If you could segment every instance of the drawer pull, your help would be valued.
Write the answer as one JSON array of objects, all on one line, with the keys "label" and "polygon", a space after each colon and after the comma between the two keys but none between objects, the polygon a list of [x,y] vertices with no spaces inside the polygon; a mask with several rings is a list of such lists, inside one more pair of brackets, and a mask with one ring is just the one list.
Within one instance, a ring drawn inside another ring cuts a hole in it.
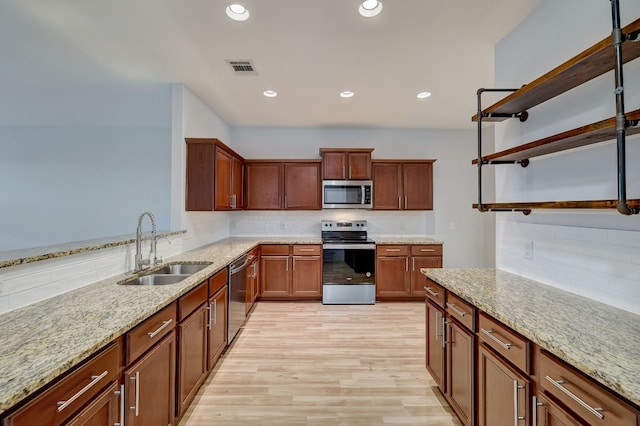
[{"label": "drawer pull", "polygon": [[456,313],[462,317],[466,316],[466,312],[460,310],[455,307],[455,304],[451,303],[446,303],[446,307],[447,306]]},{"label": "drawer pull", "polygon": [[494,336],[492,330],[487,330],[483,328],[481,328],[481,332],[482,332],[488,336],[494,341],[504,348],[508,350],[509,350],[512,345],[511,343],[506,343]]},{"label": "drawer pull", "polygon": [[601,420],[604,420],[605,416],[600,412],[604,411],[601,407],[592,407],[569,390],[565,387],[563,385],[565,382],[561,380],[556,381],[548,375],[544,378],[551,383],[560,390],[590,412]]},{"label": "drawer pull", "polygon": [[435,249],[420,249],[421,252],[435,252]]},{"label": "drawer pull", "polygon": [[163,321],[162,325],[156,330],[148,333],[149,338],[153,338],[154,337],[159,333],[173,322],[173,321],[174,320],[170,319],[166,321]]},{"label": "drawer pull", "polygon": [[104,371],[103,373],[97,376],[93,375],[91,377],[91,381],[85,386],[70,398],[65,401],[58,401],[57,403],[58,407],[56,411],[61,412],[81,396],[85,393],[92,387],[96,385],[101,380],[108,375],[108,371]]},{"label": "drawer pull", "polygon": [[439,293],[433,291],[431,287],[424,287],[424,290],[432,296],[434,297],[438,297]]},{"label": "drawer pull", "polygon": [[399,249],[385,249],[386,252],[398,252],[401,250]]},{"label": "drawer pull", "polygon": [[299,248],[301,249],[297,249],[301,252],[311,252],[315,251],[315,249],[309,248]]}]

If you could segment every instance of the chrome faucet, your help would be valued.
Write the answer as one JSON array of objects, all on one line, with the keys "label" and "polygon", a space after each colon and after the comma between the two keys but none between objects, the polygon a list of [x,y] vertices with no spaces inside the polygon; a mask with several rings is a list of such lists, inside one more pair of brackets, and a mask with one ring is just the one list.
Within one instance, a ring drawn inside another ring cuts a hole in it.
[{"label": "chrome faucet", "polygon": [[[144,265],[154,265],[163,261],[162,259],[157,257],[157,229],[154,215],[150,212],[146,211],[139,215],[136,236],[136,244],[135,267],[134,272],[138,272],[142,270]],[[142,220],[145,215],[149,217],[152,225],[151,238],[151,245],[148,259],[142,259],[141,247],[142,241]]]}]

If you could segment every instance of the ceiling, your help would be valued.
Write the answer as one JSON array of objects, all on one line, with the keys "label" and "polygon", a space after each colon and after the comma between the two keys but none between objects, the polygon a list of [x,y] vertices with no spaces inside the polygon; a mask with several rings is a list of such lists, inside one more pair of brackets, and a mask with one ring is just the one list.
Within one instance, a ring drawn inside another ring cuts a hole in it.
[{"label": "ceiling", "polygon": [[[88,87],[114,78],[133,84],[184,83],[230,126],[309,127],[435,128],[456,129],[473,128],[470,118],[476,110],[476,89],[493,85],[493,46],[523,20],[543,0],[383,0],[383,12],[375,18],[364,18],[357,13],[360,0],[242,0],[252,16],[246,22],[233,22],[224,14],[225,0],[0,0],[0,53],[4,58],[0,67],[0,92],[11,97],[45,96],[51,85]],[[251,59],[257,71],[256,75],[235,76],[225,59]],[[422,90],[433,92],[431,97],[419,101],[414,95]],[[277,98],[264,98],[263,90],[277,90]],[[356,94],[348,100],[338,96],[345,89]]]}]

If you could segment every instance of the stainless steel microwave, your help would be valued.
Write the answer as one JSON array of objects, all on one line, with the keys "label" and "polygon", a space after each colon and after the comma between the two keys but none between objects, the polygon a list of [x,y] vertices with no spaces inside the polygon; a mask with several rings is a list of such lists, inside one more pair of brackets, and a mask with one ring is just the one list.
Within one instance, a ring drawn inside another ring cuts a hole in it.
[{"label": "stainless steel microwave", "polygon": [[347,209],[351,208],[366,209],[371,209],[373,205],[372,202],[372,181],[368,180],[324,180],[322,184],[322,206],[326,209]]}]

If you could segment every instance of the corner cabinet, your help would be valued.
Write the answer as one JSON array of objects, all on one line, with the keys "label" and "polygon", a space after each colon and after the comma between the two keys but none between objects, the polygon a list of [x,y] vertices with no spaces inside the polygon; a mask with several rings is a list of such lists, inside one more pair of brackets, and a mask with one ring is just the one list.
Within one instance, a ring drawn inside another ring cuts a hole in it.
[{"label": "corner cabinet", "polygon": [[433,210],[433,163],[437,160],[372,160],[373,189],[373,210]]},{"label": "corner cabinet", "polygon": [[[534,209],[616,209],[624,215],[637,214],[640,210],[640,199],[626,200],[626,136],[640,133],[640,110],[624,112],[623,64],[640,57],[640,18],[620,29],[619,0],[611,0],[613,35],[604,39],[542,76],[518,89],[479,89],[477,93],[478,101],[478,112],[471,119],[478,122],[478,157],[471,162],[478,166],[478,202],[472,205],[480,211],[520,211],[528,215]],[[482,168],[487,165],[518,164],[527,168],[530,159],[602,142],[616,139],[618,173],[617,178],[618,198],[609,200],[577,200],[565,201],[484,203],[482,195]],[[529,109],[612,70],[615,77],[616,116],[488,155],[482,155],[482,123],[488,121],[502,121],[509,118],[518,118],[522,122],[527,121]],[[490,107],[482,109],[482,94],[487,92],[513,92]]]},{"label": "corner cabinet", "polygon": [[218,139],[188,138],[184,140],[187,146],[186,153],[186,211],[193,211],[236,210],[242,209],[244,198],[243,194],[244,182],[244,159],[232,150]]},{"label": "corner cabinet", "polygon": [[321,162],[317,160],[280,161],[270,160],[246,160],[246,197],[245,210],[320,210],[322,205],[321,194]]}]

